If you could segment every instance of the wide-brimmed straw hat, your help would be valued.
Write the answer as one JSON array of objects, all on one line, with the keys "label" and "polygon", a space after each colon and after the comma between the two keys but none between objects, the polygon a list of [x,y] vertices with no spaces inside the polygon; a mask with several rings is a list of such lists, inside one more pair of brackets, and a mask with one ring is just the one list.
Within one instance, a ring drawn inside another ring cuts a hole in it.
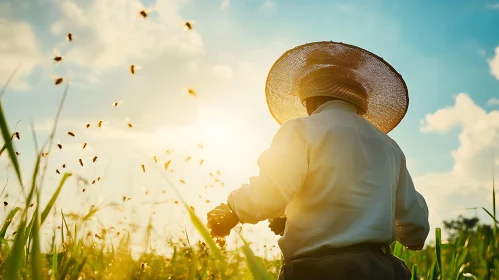
[{"label": "wide-brimmed straw hat", "polygon": [[[355,105],[362,116],[386,134],[399,124],[407,112],[409,101],[407,87],[402,77],[393,67],[380,57],[364,49],[351,45],[339,42],[326,41],[310,43],[299,46],[285,52],[274,64],[269,72],[266,83],[266,98],[270,112],[280,125],[289,120],[297,117],[308,116],[304,104],[307,98],[314,96],[328,96],[338,98],[349,102]],[[327,81],[328,87],[326,91],[316,89],[311,81]]]}]

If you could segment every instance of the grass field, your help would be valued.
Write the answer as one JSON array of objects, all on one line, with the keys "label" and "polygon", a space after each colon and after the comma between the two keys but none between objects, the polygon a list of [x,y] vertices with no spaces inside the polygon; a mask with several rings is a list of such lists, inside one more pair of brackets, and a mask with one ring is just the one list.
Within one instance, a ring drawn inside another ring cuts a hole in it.
[{"label": "grass field", "polygon": [[[61,191],[71,174],[65,173],[47,205],[40,205],[40,192],[42,188],[46,171],[42,164],[42,154],[39,152],[33,171],[21,170],[12,141],[15,135],[8,127],[6,117],[0,103],[0,127],[4,144],[0,152],[0,156],[7,156],[22,188],[23,201],[20,206],[12,209],[2,222],[0,233],[0,273],[3,279],[197,279],[276,279],[282,264],[282,259],[264,259],[256,256],[241,235],[241,247],[229,251],[217,244],[198,217],[177,192],[178,200],[182,203],[203,240],[192,244],[188,237],[175,241],[170,241],[168,245],[172,253],[165,256],[153,250],[146,251],[138,256],[133,256],[129,233],[104,232],[94,236],[99,240],[113,240],[117,242],[100,242],[95,239],[84,238],[88,231],[80,226],[98,212],[94,210],[76,220],[66,219],[63,211],[59,227],[54,228],[50,246],[43,246],[40,229],[52,211]],[[393,253],[404,260],[413,273],[413,279],[499,279],[498,263],[499,259],[499,239],[497,231],[497,224],[495,198],[495,185],[491,190],[493,194],[492,210],[483,209],[491,218],[492,226],[478,226],[471,230],[460,230],[456,236],[448,241],[442,241],[440,228],[433,233],[436,240],[435,244],[417,252],[407,250],[399,243],[392,244]],[[59,116],[68,89],[67,85],[61,102],[50,138],[42,147],[36,147],[37,151],[45,151],[52,146]],[[31,173],[31,179],[29,184],[20,180],[26,172]],[[41,249],[47,247],[52,248],[44,253]],[[6,234],[14,231],[13,235]]]}]

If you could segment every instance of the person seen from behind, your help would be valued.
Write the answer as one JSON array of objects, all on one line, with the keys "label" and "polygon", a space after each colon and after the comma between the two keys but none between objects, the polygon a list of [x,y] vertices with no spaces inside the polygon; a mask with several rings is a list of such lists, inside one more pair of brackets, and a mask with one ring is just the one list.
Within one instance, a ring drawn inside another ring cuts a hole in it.
[{"label": "person seen from behind", "polygon": [[411,274],[403,262],[390,253],[390,244],[396,240],[412,250],[421,250],[429,233],[428,208],[422,195],[417,192],[407,168],[404,154],[396,142],[387,135],[405,116],[409,102],[407,87],[400,74],[379,56],[355,46],[334,42],[316,42],[299,46],[286,52],[275,62],[268,75],[266,87],[267,102],[272,116],[282,125],[276,134],[269,149],[263,152],[258,161],[260,175],[250,178],[249,182],[231,193],[226,204],[221,204],[208,213],[208,226],[213,236],[225,236],[240,222],[253,224],[269,219],[272,231],[282,236],[278,242],[284,259],[279,280],[312,279],[376,279],[385,280],[411,279]]}]

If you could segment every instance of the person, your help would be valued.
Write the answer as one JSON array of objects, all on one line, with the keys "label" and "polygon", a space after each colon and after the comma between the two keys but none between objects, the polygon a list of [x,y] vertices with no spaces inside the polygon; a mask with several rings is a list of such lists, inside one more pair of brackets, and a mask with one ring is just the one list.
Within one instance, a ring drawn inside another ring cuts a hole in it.
[{"label": "person", "polygon": [[[228,235],[231,229],[240,222],[254,224],[271,218],[271,230],[282,235],[278,242],[285,260],[278,279],[284,280],[305,279],[411,279],[411,273],[401,260],[390,254],[389,245],[396,240],[412,250],[421,250],[429,232],[428,209],[424,198],[416,190],[407,168],[406,158],[397,143],[387,135],[405,116],[409,102],[407,86],[399,73],[382,58],[362,48],[338,42],[315,42],[299,46],[284,53],[274,64],[269,72],[266,84],[267,104],[272,115],[281,125],[269,148],[258,159],[260,174],[249,179],[249,183],[235,190],[229,195],[227,204],[222,204],[208,213],[208,227],[214,236]],[[285,225],[284,231],[280,233],[279,225]]]}]

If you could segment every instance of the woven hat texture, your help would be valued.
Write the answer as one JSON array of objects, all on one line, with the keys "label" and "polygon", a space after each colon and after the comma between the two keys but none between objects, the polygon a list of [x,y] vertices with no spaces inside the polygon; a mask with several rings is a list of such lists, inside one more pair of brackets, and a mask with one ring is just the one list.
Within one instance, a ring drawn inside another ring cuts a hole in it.
[{"label": "woven hat texture", "polygon": [[389,64],[380,57],[366,50],[355,46],[342,43],[328,41],[326,42],[315,42],[299,46],[285,52],[274,64],[268,74],[266,85],[266,96],[269,110],[278,123],[282,124],[290,119],[307,115],[306,109],[303,104],[306,99],[313,96],[330,96],[345,100],[357,106],[359,113],[370,122],[386,134],[399,124],[407,112],[409,101],[407,87],[401,75]]}]

